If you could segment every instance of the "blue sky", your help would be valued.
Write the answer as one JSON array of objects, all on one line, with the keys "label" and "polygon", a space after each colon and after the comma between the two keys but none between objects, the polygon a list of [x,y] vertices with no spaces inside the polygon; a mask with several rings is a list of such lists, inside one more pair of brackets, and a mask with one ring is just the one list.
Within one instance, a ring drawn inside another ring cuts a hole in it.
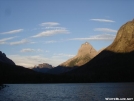
[{"label": "blue sky", "polygon": [[56,66],[60,64],[70,58],[76,55],[78,50],[83,43],[88,42],[98,51],[99,50],[106,47],[112,43],[120,26],[128,21],[132,20],[134,17],[133,10],[134,12],[133,0],[126,1],[128,0],[0,0],[0,51],[4,52],[8,57],[12,59],[17,65],[21,65],[27,67],[31,67],[38,64],[43,63],[48,63]]}]

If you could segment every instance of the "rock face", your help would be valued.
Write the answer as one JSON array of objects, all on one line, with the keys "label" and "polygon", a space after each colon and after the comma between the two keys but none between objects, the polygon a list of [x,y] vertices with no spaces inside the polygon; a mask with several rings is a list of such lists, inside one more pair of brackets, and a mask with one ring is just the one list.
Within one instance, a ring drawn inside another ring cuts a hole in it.
[{"label": "rock face", "polygon": [[121,27],[118,32],[116,37],[112,44],[108,47],[105,49],[108,50],[115,52],[122,53],[130,52],[134,50],[134,20],[128,22],[122,26]]},{"label": "rock face", "polygon": [[7,63],[8,64],[15,65],[15,64],[12,60],[7,57],[6,58],[6,54],[1,52],[0,50],[0,62]]},{"label": "rock face", "polygon": [[33,70],[39,72],[45,73],[54,67],[51,67],[53,66],[47,63],[42,63],[44,64],[39,64],[38,66],[34,66]]},{"label": "rock face", "polygon": [[81,45],[80,49],[78,51],[77,55],[74,57],[61,64],[60,66],[68,67],[81,66],[88,62],[94,57],[96,56],[97,52],[92,46],[93,45],[91,45],[87,42],[85,42],[85,43]]}]

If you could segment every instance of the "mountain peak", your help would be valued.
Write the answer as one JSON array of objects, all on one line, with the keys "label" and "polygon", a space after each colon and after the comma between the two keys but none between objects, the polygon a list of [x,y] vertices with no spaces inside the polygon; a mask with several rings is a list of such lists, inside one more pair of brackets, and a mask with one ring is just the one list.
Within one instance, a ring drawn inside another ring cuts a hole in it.
[{"label": "mountain peak", "polygon": [[0,62],[3,62],[9,64],[15,65],[15,64],[12,60],[7,57],[5,53],[2,53],[2,51],[0,51]]},{"label": "mountain peak", "polygon": [[126,23],[127,24],[122,25],[118,31],[115,39],[111,45],[106,48],[106,50],[110,50],[110,51],[123,53],[128,52],[134,51],[134,18],[133,20]]},{"label": "mountain peak", "polygon": [[90,43],[86,42],[83,44],[82,44],[77,54],[77,56],[86,55],[88,54],[88,56],[89,54],[92,59],[97,53],[97,52]]},{"label": "mountain peak", "polygon": [[86,42],[85,43],[81,45],[80,49],[78,51],[77,55],[74,57],[61,64],[60,66],[70,67],[79,66],[83,65],[92,59],[97,53],[97,51],[92,47],[93,46],[89,44],[91,43]]}]

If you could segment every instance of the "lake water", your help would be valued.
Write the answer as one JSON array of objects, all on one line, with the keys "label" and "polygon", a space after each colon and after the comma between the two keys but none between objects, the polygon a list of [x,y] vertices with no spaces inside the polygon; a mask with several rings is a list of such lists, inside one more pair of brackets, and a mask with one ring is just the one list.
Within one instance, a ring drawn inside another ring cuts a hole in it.
[{"label": "lake water", "polygon": [[0,90],[0,101],[106,101],[105,98],[131,98],[132,101],[134,97],[134,83],[79,83],[73,84],[69,83],[71,84],[6,84],[10,87],[3,88],[5,89]]}]

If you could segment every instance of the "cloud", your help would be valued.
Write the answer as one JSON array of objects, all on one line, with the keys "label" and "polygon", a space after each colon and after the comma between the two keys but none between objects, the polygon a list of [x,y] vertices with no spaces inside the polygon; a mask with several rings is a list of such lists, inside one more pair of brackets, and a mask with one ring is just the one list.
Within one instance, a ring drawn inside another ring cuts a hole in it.
[{"label": "cloud", "polygon": [[94,31],[98,31],[107,32],[112,32],[116,33],[118,31],[116,30],[115,30],[107,28],[95,28]]},{"label": "cloud", "polygon": [[69,31],[65,29],[61,29],[57,30],[48,30],[40,33],[34,36],[31,36],[36,38],[37,37],[42,37],[51,36],[57,34],[65,34],[69,33]]},{"label": "cloud", "polygon": [[114,22],[116,21],[105,19],[89,19],[93,21],[104,22]]},{"label": "cloud", "polygon": [[91,36],[87,38],[73,38],[68,40],[81,40],[79,41],[88,40],[99,40],[97,41],[102,40],[114,40],[115,39],[115,35],[109,34],[101,34],[103,35],[99,35]]},{"label": "cloud", "polygon": [[8,37],[10,38],[6,38],[0,39],[0,43],[1,42],[10,40],[16,37]]},{"label": "cloud", "polygon": [[17,45],[29,43],[29,40],[26,39],[22,39],[22,40],[14,42],[10,42],[10,45]]},{"label": "cloud", "polygon": [[40,26],[50,26],[48,27],[60,25],[59,23],[55,22],[44,22],[46,23],[41,23]]},{"label": "cloud", "polygon": [[70,58],[75,56],[76,55],[68,54],[60,53],[58,54],[54,54],[53,58],[64,57],[69,57]]},{"label": "cloud", "polygon": [[0,40],[0,44],[6,44],[6,42],[1,42]]},{"label": "cloud", "polygon": [[26,48],[27,49],[23,49],[19,52],[31,52],[36,51],[34,49]]},{"label": "cloud", "polygon": [[43,52],[43,50],[41,49],[37,49],[37,52]]},{"label": "cloud", "polygon": [[26,48],[19,51],[22,52],[43,52],[43,50],[41,49],[36,49]]},{"label": "cloud", "polygon": [[51,51],[46,50],[45,52],[47,53]]},{"label": "cloud", "polygon": [[63,27],[46,27],[41,29],[50,29],[54,30],[63,29],[65,30],[67,28]]},{"label": "cloud", "polygon": [[18,55],[9,55],[8,57],[12,59],[15,63],[15,64],[23,66],[28,68],[29,67],[34,67],[36,65],[43,63],[48,63],[54,66],[56,66],[64,62],[66,60],[62,59],[54,59],[50,57],[48,58],[46,58],[40,55],[28,56],[26,56],[22,55],[24,56]]},{"label": "cloud", "polygon": [[6,42],[7,41],[12,39],[16,37],[17,36],[13,37],[12,37],[0,39],[0,44],[5,44]]},{"label": "cloud", "polygon": [[18,33],[23,31],[23,29],[16,29],[18,30],[14,30],[6,32],[2,32],[1,34],[13,34]]},{"label": "cloud", "polygon": [[31,41],[33,42],[29,42],[32,44],[39,43],[37,42]]},{"label": "cloud", "polygon": [[49,41],[45,41],[45,44],[54,43],[58,42],[56,41],[53,40]]}]

